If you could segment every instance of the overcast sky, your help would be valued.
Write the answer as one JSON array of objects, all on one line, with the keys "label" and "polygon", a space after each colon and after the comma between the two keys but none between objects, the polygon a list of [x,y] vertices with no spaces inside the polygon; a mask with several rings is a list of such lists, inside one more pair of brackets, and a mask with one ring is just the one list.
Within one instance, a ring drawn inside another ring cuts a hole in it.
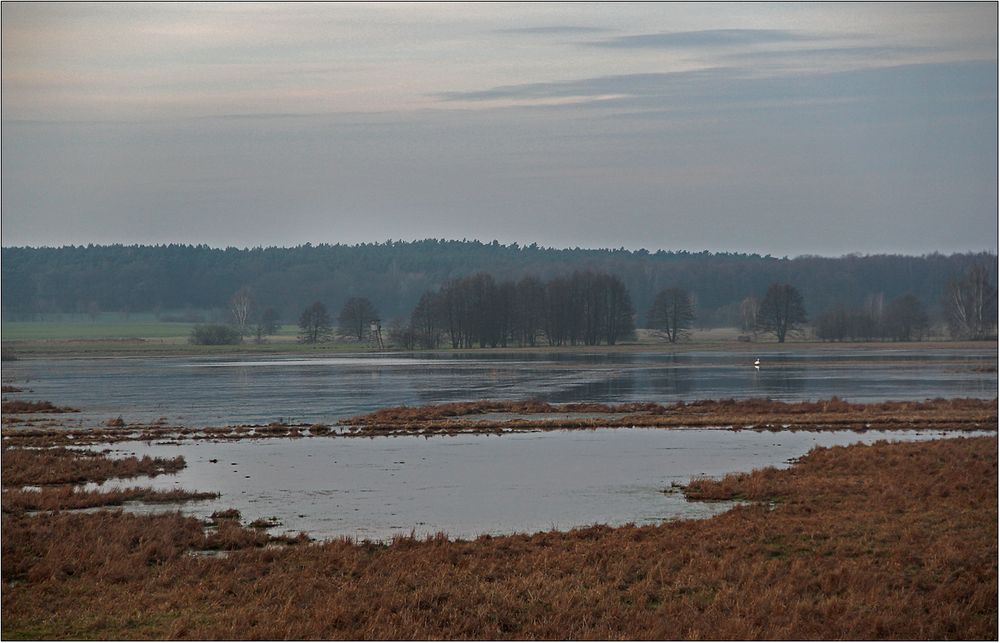
[{"label": "overcast sky", "polygon": [[216,246],[285,245],[432,238],[464,238],[540,245],[756,252],[777,255],[997,251],[997,3],[777,4],[142,4],[4,3],[2,7],[2,245],[201,242]]}]

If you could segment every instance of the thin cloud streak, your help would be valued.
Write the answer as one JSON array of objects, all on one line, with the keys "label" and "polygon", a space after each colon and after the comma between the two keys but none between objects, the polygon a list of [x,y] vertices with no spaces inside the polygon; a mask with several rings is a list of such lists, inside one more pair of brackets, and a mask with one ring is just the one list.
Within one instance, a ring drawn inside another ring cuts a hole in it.
[{"label": "thin cloud streak", "polygon": [[493,33],[503,34],[524,35],[569,35],[595,33],[604,33],[613,31],[613,29],[602,27],[567,25],[551,25],[547,26],[512,28],[508,28],[495,30]]},{"label": "thin cloud streak", "polygon": [[588,46],[617,49],[679,49],[745,46],[818,40],[817,36],[786,30],[764,29],[715,29],[709,30],[637,34],[581,43]]}]

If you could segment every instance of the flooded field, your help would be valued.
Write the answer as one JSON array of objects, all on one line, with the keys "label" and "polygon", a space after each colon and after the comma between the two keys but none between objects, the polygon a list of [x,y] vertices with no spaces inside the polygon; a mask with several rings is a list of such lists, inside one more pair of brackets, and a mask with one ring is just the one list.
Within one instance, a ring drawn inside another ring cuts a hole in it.
[{"label": "flooded field", "polygon": [[[885,440],[921,440],[942,437],[940,432],[778,432],[640,429],[633,428],[469,436],[359,438],[269,439],[222,443],[203,442],[175,444],[120,443],[113,447],[118,455],[184,456],[188,466],[177,474],[133,481],[160,489],[180,488],[219,491],[217,500],[184,504],[183,510],[201,517],[232,507],[240,510],[245,520],[274,517],[281,523],[273,533],[302,530],[317,538],[346,536],[385,540],[398,533],[424,535],[443,531],[454,537],[560,529],[596,524],[652,523],[671,519],[708,517],[729,508],[727,503],[687,502],[681,493],[663,493],[674,484],[686,484],[693,476],[715,476],[767,466],[783,467],[813,447]],[[162,504],[147,509],[162,512]]]},{"label": "flooded field", "polygon": [[[882,348],[861,350],[809,349],[788,352],[580,353],[533,352],[420,355],[395,354],[302,358],[179,358],[32,359],[4,364],[4,379],[27,389],[19,398],[48,400],[83,411],[64,420],[87,425],[121,415],[129,422],[149,422],[164,417],[168,422],[197,427],[240,423],[297,422],[328,422],[393,405],[420,405],[482,399],[510,400],[535,398],[554,403],[590,401],[616,403],[636,401],[671,402],[681,400],[765,397],[785,401],[814,400],[836,396],[858,402],[956,397],[994,398],[997,390],[996,354],[994,349],[941,349],[921,351]],[[751,365],[755,356],[762,360],[759,371]]]}]

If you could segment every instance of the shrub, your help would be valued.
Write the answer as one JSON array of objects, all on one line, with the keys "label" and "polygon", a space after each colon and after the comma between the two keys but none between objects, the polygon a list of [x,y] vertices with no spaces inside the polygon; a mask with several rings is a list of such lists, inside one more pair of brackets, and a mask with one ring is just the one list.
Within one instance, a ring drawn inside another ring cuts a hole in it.
[{"label": "shrub", "polygon": [[207,324],[194,325],[189,341],[193,344],[202,345],[228,345],[239,344],[241,341],[241,336],[237,329],[225,325]]}]

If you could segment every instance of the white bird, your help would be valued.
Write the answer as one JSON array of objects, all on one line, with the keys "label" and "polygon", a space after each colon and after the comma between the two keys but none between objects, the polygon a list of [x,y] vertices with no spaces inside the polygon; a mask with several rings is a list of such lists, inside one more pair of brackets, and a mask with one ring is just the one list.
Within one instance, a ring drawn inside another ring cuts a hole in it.
[{"label": "white bird", "polygon": [[754,365],[755,369],[759,370],[760,368],[760,359],[758,358],[756,358],[754,362]]}]

